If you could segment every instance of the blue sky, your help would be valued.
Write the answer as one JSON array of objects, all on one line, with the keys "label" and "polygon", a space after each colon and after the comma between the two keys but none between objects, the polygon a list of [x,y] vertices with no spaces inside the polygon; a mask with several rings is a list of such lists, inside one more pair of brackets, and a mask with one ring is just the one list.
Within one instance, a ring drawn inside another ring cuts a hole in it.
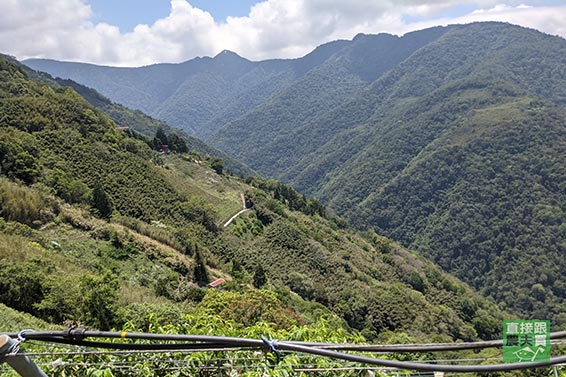
[{"label": "blue sky", "polygon": [[351,39],[358,33],[376,34],[384,32],[397,35],[434,26],[482,21],[501,21],[536,29],[554,35],[566,37],[566,0],[234,0],[0,0],[0,52],[22,59],[37,57],[118,66],[137,66],[165,62],[173,63],[185,61],[200,56],[214,56],[225,48],[251,60],[301,57],[321,44],[338,39]]},{"label": "blue sky", "polygon": [[[118,26],[122,32],[127,32],[132,31],[137,24],[151,24],[160,18],[163,18],[169,15],[170,8],[170,4],[168,0],[86,0],[95,14],[94,22],[104,22]],[[261,0],[189,0],[190,4],[201,9],[209,12],[217,22],[223,22],[228,16],[237,17],[247,16],[252,6]]]}]

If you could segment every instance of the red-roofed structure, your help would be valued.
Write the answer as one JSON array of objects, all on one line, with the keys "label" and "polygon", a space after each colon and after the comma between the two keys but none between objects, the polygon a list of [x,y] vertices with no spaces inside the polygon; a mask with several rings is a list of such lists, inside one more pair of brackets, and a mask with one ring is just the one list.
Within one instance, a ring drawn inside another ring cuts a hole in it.
[{"label": "red-roofed structure", "polygon": [[211,288],[215,288],[217,287],[226,281],[224,278],[220,278],[208,284],[208,286],[213,287]]}]

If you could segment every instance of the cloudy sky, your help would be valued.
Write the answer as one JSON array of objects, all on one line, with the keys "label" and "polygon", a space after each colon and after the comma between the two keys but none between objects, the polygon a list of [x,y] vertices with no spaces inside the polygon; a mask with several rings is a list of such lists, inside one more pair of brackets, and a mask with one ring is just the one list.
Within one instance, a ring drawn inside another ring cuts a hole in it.
[{"label": "cloudy sky", "polygon": [[384,32],[401,35],[407,32],[437,25],[491,20],[508,22],[540,30],[550,34],[566,37],[566,0],[0,0],[0,52],[15,56],[19,59],[38,57],[121,66],[138,66],[161,62],[180,62],[199,56],[213,56],[226,48],[252,60],[303,56],[319,44],[338,39],[351,39],[358,33],[377,33]]}]

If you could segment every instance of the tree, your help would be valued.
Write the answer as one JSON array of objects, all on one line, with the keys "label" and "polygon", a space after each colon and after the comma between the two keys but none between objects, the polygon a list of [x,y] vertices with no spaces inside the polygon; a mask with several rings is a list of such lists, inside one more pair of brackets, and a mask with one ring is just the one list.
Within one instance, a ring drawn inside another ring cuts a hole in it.
[{"label": "tree", "polygon": [[0,302],[17,310],[34,313],[34,305],[43,299],[44,269],[42,265],[46,261],[38,260],[31,261],[15,265],[3,261],[0,265]]},{"label": "tree", "polygon": [[88,203],[92,197],[92,190],[84,183],[78,179],[74,179],[60,169],[55,169],[48,177],[47,184],[55,189],[57,195],[69,203]]},{"label": "tree", "polygon": [[36,158],[26,151],[23,151],[16,154],[13,169],[13,173],[15,177],[22,180],[27,184],[31,184],[35,182],[36,178],[40,176],[41,168]]},{"label": "tree", "polygon": [[94,327],[101,330],[108,330],[115,325],[116,315],[116,301],[118,297],[118,292],[119,284],[116,276],[108,272],[101,276],[88,273],[83,276],[80,281],[81,302],[77,303],[84,321]]},{"label": "tree", "polygon": [[185,141],[177,135],[175,134],[170,134],[168,138],[169,140],[169,145],[172,151],[173,151],[177,153],[186,153],[190,152]]},{"label": "tree", "polygon": [[112,213],[112,208],[111,203],[108,196],[100,183],[97,182],[93,190],[92,197],[93,195],[93,207],[97,210],[100,217],[108,219]]},{"label": "tree", "polygon": [[198,249],[199,248],[195,249],[195,258],[194,277],[197,283],[201,286],[207,285],[209,283],[209,279],[207,271],[204,262]]},{"label": "tree", "polygon": [[155,138],[157,138],[161,143],[161,145],[168,145],[169,143],[168,137],[167,136],[163,129],[160,126],[156,132]]},{"label": "tree", "polygon": [[253,286],[258,289],[262,287],[267,284],[267,277],[264,268],[260,265],[258,265],[255,270],[253,280]]},{"label": "tree", "polygon": [[[41,173],[41,166],[34,151],[33,142],[30,142],[25,136],[4,134],[0,136],[0,172],[12,179],[18,179],[27,184],[33,184]],[[20,136],[29,144],[23,145]]]},{"label": "tree", "polygon": [[211,160],[211,167],[217,174],[222,175],[223,173],[224,163],[222,159],[217,157],[216,157]]},{"label": "tree", "polygon": [[156,132],[156,133],[150,144],[151,148],[158,151],[161,150],[162,146],[169,145],[169,140],[166,134],[162,128],[160,126]]}]

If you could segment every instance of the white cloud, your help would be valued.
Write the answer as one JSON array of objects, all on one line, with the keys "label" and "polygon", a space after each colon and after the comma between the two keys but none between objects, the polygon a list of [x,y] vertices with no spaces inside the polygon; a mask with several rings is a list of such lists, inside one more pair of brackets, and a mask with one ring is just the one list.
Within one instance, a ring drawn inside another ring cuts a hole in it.
[{"label": "white cloud", "polygon": [[458,23],[463,24],[472,22],[489,21],[498,21],[511,23],[535,29],[552,35],[556,35],[566,37],[566,6],[544,7],[537,7],[524,4],[520,4],[516,6],[510,6],[503,4],[498,4],[490,8],[483,8],[477,9],[470,13],[459,17],[449,18],[441,18],[407,25],[407,30],[417,30],[435,25],[444,25]]},{"label": "white cloud", "polygon": [[0,47],[2,51],[20,53],[24,52],[29,55],[37,55],[46,51],[53,52],[63,48],[68,51],[67,41],[76,31],[80,31],[86,28],[92,28],[92,25],[85,24],[92,15],[91,8],[79,1],[55,0],[48,1],[20,0],[1,0],[0,5]]},{"label": "white cloud", "polygon": [[[247,17],[228,17],[225,22],[217,23],[209,13],[192,6],[189,0],[171,0],[171,14],[149,25],[139,25],[131,32],[122,34],[116,26],[92,22],[94,15],[86,0],[0,0],[0,52],[12,54],[19,58],[42,57],[116,65],[141,65],[159,62],[179,62],[201,55],[214,55],[226,48],[254,60],[278,57],[296,57],[307,53],[321,43],[342,38],[350,39],[359,32],[370,33],[389,32],[398,34],[434,25],[488,20],[505,21],[538,29],[551,34],[566,36],[566,6],[542,7],[539,0],[469,0],[465,1],[447,0],[266,0],[253,6]],[[466,15],[447,16],[463,6],[469,7]],[[404,19],[419,19],[419,22],[406,23]]]}]

